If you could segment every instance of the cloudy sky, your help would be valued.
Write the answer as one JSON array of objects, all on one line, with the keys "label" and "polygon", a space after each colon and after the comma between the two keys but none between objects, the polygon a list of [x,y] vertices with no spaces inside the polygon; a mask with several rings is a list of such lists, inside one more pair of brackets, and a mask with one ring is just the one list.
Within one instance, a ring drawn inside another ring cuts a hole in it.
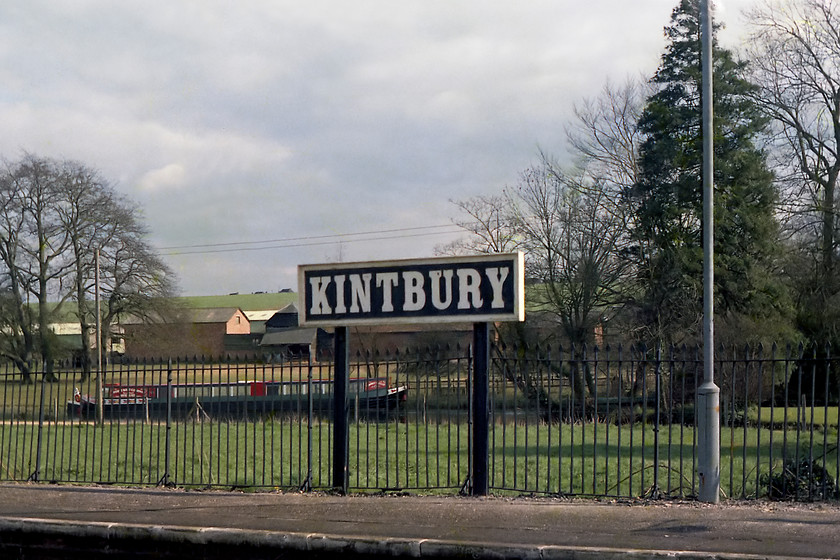
[{"label": "cloudy sky", "polygon": [[[605,83],[655,71],[665,43],[662,31],[677,0],[528,0],[520,3],[489,0],[31,0],[0,4],[0,156],[15,160],[24,150],[40,156],[78,160],[99,170],[121,191],[142,205],[153,243],[177,273],[184,296],[295,289],[297,264],[432,256],[435,246],[454,239],[456,211],[450,200],[497,192],[535,161],[538,149],[563,157],[565,128],[575,103],[597,94]],[[753,0],[718,0],[717,20],[728,25],[722,40],[730,48],[739,45],[741,13]]]}]

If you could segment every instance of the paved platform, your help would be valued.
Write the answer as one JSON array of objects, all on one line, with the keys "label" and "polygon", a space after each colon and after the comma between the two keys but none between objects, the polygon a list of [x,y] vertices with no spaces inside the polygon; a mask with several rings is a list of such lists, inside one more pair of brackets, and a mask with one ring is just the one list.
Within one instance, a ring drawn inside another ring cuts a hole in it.
[{"label": "paved platform", "polygon": [[29,484],[0,484],[0,559],[145,557],[166,558],[367,558],[372,557],[593,559],[598,558],[713,558],[721,559],[840,558],[840,505],[795,505],[764,502],[733,505],[708,505],[689,502],[617,503],[570,501],[557,499],[388,496],[336,496],[325,494],[208,492],[79,487]]}]

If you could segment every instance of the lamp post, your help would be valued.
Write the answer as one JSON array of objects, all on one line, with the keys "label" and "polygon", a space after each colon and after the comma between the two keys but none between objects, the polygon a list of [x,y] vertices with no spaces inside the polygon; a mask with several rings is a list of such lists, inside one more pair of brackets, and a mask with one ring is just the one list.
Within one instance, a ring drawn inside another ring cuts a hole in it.
[{"label": "lamp post", "polygon": [[720,420],[719,411],[720,389],[714,382],[714,210],[713,113],[713,65],[712,44],[713,40],[712,25],[711,0],[701,0],[700,7],[702,81],[702,122],[703,156],[702,174],[703,178],[703,278],[704,293],[703,314],[703,382],[697,393],[698,433],[698,460],[699,500],[716,504],[719,500],[720,480]]}]

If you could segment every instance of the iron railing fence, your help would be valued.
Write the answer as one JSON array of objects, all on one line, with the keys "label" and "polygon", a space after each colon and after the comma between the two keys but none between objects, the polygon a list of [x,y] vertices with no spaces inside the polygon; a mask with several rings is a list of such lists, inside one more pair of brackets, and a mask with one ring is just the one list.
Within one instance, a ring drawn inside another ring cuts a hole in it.
[{"label": "iron railing fence", "polygon": [[670,352],[663,357],[660,351],[588,350],[549,348],[528,351],[515,348],[509,351],[502,350],[494,362],[498,370],[494,376],[493,399],[493,489],[547,494],[625,497],[687,496],[696,493],[695,466],[696,461],[694,395],[703,367],[697,352]]},{"label": "iron railing fence", "polygon": [[[192,359],[175,361],[135,362],[108,366],[100,384],[94,375],[86,379],[68,363],[55,366],[56,382],[49,382],[35,363],[33,381],[27,385],[9,365],[0,374],[0,480],[133,485],[175,485],[185,487],[330,489],[335,435],[332,416],[333,372],[331,363],[303,361],[280,363]],[[489,489],[495,493],[629,497],[691,497],[697,492],[695,392],[702,378],[702,355],[697,349],[584,349],[504,347],[493,347],[489,402]],[[723,498],[839,499],[837,482],[840,477],[837,362],[829,349],[776,348],[717,351],[716,380],[721,389],[721,489]],[[357,355],[351,366],[349,453],[349,489],[356,491],[431,491],[452,493],[469,489],[472,451],[472,362],[467,348],[426,349],[416,351]]]}]

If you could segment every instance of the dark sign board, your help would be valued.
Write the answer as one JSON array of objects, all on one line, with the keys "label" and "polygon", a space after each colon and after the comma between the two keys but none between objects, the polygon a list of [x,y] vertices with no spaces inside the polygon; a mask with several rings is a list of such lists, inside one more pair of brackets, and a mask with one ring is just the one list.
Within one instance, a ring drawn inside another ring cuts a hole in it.
[{"label": "dark sign board", "polygon": [[524,261],[521,253],[460,257],[307,265],[298,266],[299,319],[301,325],[322,326],[336,326],[360,324],[520,321],[524,320]]}]

